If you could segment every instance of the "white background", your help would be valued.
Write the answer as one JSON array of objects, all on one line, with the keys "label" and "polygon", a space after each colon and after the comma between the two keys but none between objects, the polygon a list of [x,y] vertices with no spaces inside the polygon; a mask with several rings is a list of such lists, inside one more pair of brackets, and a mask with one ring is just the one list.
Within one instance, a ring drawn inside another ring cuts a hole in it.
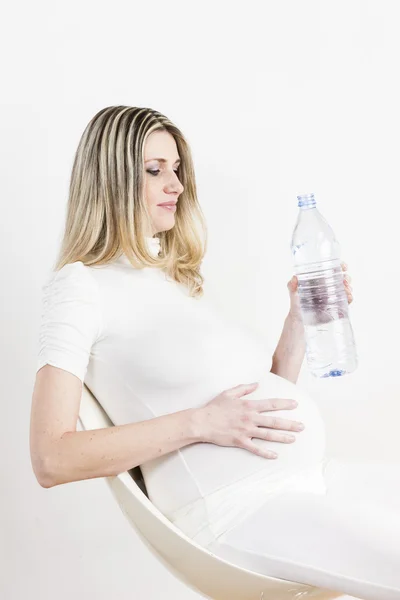
[{"label": "white background", "polygon": [[329,453],[336,456],[399,462],[399,399],[398,306],[399,290],[398,239],[400,139],[399,32],[398,2],[379,0],[242,2],[117,1],[7,3],[2,22],[1,168],[2,346],[2,405],[0,527],[0,595],[8,600],[39,600],[165,598],[188,600],[199,597],[161,567],[131,529],[102,480],[79,482],[47,490],[40,488],[31,471],[29,452],[30,401],[36,372],[37,339],[41,306],[41,287],[55,259],[60,241],[73,156],[86,123],[103,107],[120,104],[151,107],[169,116],[186,134],[194,156],[199,196],[209,227],[209,248],[203,267],[207,293],[230,314],[263,335],[274,351],[290,303],[286,285],[292,274],[289,244],[297,213],[296,194],[314,191],[320,210],[333,227],[352,276],[355,300],[350,309],[361,366],[354,375],[330,381],[313,381],[304,364],[299,383],[317,399],[326,421]]}]

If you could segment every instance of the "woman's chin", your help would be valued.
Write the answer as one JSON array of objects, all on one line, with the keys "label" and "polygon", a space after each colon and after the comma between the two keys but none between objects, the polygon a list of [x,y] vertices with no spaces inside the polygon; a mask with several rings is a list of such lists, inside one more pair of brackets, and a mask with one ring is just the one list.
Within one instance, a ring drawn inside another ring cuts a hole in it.
[{"label": "woman's chin", "polygon": [[154,226],[157,232],[165,231],[169,230],[173,228],[175,224],[175,219],[173,214],[165,216],[167,217],[163,219],[159,219],[156,221]]}]

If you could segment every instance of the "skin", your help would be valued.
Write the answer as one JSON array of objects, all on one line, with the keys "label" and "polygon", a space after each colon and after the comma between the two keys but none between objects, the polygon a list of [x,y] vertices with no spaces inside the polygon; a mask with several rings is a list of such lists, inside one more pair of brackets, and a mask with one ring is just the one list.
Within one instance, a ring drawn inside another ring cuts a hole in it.
[{"label": "skin", "polygon": [[[146,141],[144,152],[145,176],[145,193],[147,202],[153,222],[153,230],[152,235],[162,231],[170,230],[175,225],[175,213],[157,205],[164,202],[177,201],[184,189],[178,177],[177,172],[180,158],[178,152],[175,140],[169,132],[163,131],[155,131],[149,135]],[[160,162],[157,158],[164,158],[166,162]]]}]

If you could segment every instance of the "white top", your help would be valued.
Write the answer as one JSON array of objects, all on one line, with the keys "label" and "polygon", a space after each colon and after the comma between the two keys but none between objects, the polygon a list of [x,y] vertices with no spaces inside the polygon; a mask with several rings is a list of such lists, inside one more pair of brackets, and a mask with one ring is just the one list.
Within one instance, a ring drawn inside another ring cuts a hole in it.
[{"label": "white top", "polygon": [[[290,444],[253,440],[277,451],[280,457],[275,460],[264,459],[242,449],[202,443],[193,444],[144,464],[142,469],[149,497],[161,511],[184,528],[194,529],[178,521],[188,516],[188,507],[201,507],[197,522],[205,518],[210,522],[217,513],[205,508],[205,498],[219,506],[224,502],[224,515],[235,515],[239,504],[247,510],[276,488],[277,482],[298,480],[298,472],[318,472],[315,485],[321,489],[320,467],[324,462],[325,439],[324,425],[315,403],[294,385],[270,373],[272,361],[262,338],[227,320],[202,297],[192,298],[185,287],[171,279],[159,268],[134,269],[124,254],[110,265],[88,267],[79,261],[52,272],[43,289],[43,307],[37,371],[46,363],[69,371],[84,381],[116,425],[140,421],[204,404],[226,389],[242,383],[260,382],[258,389],[246,397],[254,399],[277,397],[298,399],[299,405],[295,410],[275,411],[269,414],[304,421],[306,430],[296,434],[297,442]],[[156,256],[160,245],[159,238],[147,238],[148,246]],[[250,484],[254,487],[250,499],[246,489]]]}]

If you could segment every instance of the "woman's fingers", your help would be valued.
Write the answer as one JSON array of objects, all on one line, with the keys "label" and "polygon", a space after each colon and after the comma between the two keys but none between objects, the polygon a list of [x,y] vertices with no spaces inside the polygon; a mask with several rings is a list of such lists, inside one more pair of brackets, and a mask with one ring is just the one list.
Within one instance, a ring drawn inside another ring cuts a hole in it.
[{"label": "woman's fingers", "polygon": [[298,285],[298,281],[297,276],[293,276],[289,282],[287,284],[289,291],[294,292],[297,290]]},{"label": "woman's fingers", "polygon": [[[349,305],[353,300],[353,295],[352,293],[353,289],[351,285],[352,278],[346,273],[344,273],[343,278],[344,285],[346,292]],[[343,271],[347,271],[347,267],[346,263],[342,263],[342,267]]]},{"label": "woman's fingers", "polygon": [[297,401],[290,399],[272,398],[267,399],[259,400],[246,400],[248,408],[252,409],[258,412],[261,412],[277,410],[292,409],[296,408],[298,405]]},{"label": "woman's fingers", "polygon": [[253,443],[250,439],[244,439],[240,447],[247,450],[252,453],[267,459],[275,459],[279,456],[276,452],[262,448]]},{"label": "woman's fingers", "polygon": [[259,384],[259,382],[253,382],[255,383],[245,384],[240,384],[224,391],[226,392],[224,393],[228,394],[233,397],[239,398],[244,395],[254,392],[257,388]]},{"label": "woman's fingers", "polygon": [[352,289],[351,283],[352,279],[348,274],[345,274],[343,279],[345,287],[351,291]]},{"label": "woman's fingers", "polygon": [[344,277],[344,285],[346,292],[349,304],[353,301],[353,297],[352,293],[353,289],[351,285],[352,278],[347,274],[345,274]]},{"label": "woman's fingers", "polygon": [[258,415],[254,420],[255,424],[259,427],[273,429],[277,429],[291,431],[302,431],[304,428],[304,424],[298,421],[294,421],[287,419],[273,417],[269,417],[261,415]]},{"label": "woman's fingers", "polygon": [[284,443],[293,443],[296,439],[295,435],[289,434],[284,434],[274,430],[260,427],[257,427],[249,433],[251,438],[256,438],[264,440],[277,442]]},{"label": "woman's fingers", "polygon": [[344,285],[347,290],[351,292],[353,288],[352,289],[351,283],[352,279],[350,276],[346,275],[344,277]]}]

